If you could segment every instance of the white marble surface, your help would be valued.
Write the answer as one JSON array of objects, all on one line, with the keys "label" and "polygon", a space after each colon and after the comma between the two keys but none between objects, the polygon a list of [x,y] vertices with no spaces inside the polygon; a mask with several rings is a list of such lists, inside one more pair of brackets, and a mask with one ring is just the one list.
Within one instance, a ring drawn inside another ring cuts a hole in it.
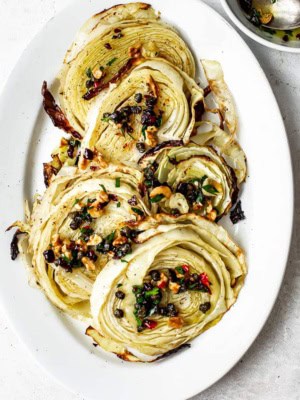
[{"label": "white marble surface", "polygon": [[[220,381],[203,393],[193,398],[193,400],[293,400],[300,399],[300,281],[300,252],[299,248],[300,230],[300,191],[299,187],[300,169],[300,55],[287,54],[268,49],[250,40],[246,39],[265,71],[277,98],[285,121],[292,153],[295,175],[296,196],[295,205],[295,226],[292,246],[284,282],[278,299],[269,320],[252,347],[239,363]],[[4,311],[0,309],[0,399],[11,400],[88,400],[67,391],[46,374],[35,362],[32,357],[15,336],[8,324]],[[42,26],[72,0],[0,0],[0,91],[22,51]],[[274,198],[284,195],[284,182],[278,182],[278,187],[273,190]],[[223,15],[225,15],[218,0],[204,0]],[[99,0],[99,9],[101,9],[101,0]],[[265,117],[272,118],[272,114]],[[244,77],[247,79],[247,70]]]}]

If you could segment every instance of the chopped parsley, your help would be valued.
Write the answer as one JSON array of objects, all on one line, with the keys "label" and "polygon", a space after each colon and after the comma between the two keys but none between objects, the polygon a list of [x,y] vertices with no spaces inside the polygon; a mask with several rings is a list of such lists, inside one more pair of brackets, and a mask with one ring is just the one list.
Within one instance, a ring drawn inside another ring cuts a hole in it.
[{"label": "chopped parsley", "polygon": [[184,275],[185,272],[184,271],[182,267],[180,266],[178,267],[176,267],[175,270],[180,274]]},{"label": "chopped parsley", "polygon": [[202,187],[203,189],[204,190],[209,193],[215,195],[219,193],[217,189],[212,185],[208,184],[209,185],[206,185]]},{"label": "chopped parsley", "polygon": [[105,193],[107,193],[107,191],[104,185],[102,184],[100,184],[100,185]]},{"label": "chopped parsley", "polygon": [[80,199],[75,199],[75,200],[72,206],[73,207],[80,202]]},{"label": "chopped parsley", "polygon": [[157,203],[161,201],[165,196],[163,194],[159,194],[155,196],[151,198],[150,197],[150,202],[153,203]]},{"label": "chopped parsley", "polygon": [[159,294],[160,294],[160,289],[158,287],[154,287],[153,289],[146,291],[145,290],[145,295],[146,299],[148,297],[155,296]]},{"label": "chopped parsley", "polygon": [[112,59],[108,61],[106,65],[109,66],[111,66],[117,59],[117,57],[116,57],[112,58]]},{"label": "chopped parsley", "polygon": [[144,216],[144,212],[140,209],[135,207],[131,207],[131,210],[135,213],[141,216]]},{"label": "chopped parsley", "polygon": [[113,242],[115,235],[115,231],[112,232],[104,239],[109,243]]},{"label": "chopped parsley", "polygon": [[87,77],[91,79],[93,76],[91,68],[89,68],[91,67],[87,68],[85,72],[87,76]]},{"label": "chopped parsley", "polygon": [[117,177],[115,181],[115,185],[118,189],[120,186],[121,178],[119,177]]}]

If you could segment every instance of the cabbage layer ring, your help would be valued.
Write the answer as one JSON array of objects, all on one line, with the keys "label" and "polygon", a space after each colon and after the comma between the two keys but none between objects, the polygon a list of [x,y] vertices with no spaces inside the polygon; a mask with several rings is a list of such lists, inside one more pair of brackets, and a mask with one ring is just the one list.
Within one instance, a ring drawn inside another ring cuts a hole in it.
[{"label": "cabbage layer ring", "polygon": [[[17,222],[13,226],[18,226],[22,232],[28,233],[28,241],[26,251],[31,271],[36,281],[54,305],[76,318],[85,319],[90,318],[90,310],[89,299],[96,276],[106,263],[109,258],[107,254],[98,254],[98,259],[93,264],[86,260],[88,264],[66,269],[51,263],[47,263],[43,254],[48,248],[65,259],[73,257],[72,250],[69,249],[70,241],[84,247],[86,252],[91,249],[95,250],[95,245],[110,234],[127,221],[136,221],[139,217],[128,202],[134,195],[135,205],[147,215],[149,211],[137,189],[141,177],[138,171],[127,168],[121,168],[110,165],[110,168],[81,175],[60,176],[54,179],[42,198],[35,201],[33,210],[26,223]],[[85,213],[89,212],[92,217],[75,229],[71,229],[70,225],[76,212],[82,212],[83,206]],[[87,224],[94,232],[87,243],[81,239]],[[105,197],[103,207],[96,207],[100,202],[101,195]],[[107,195],[112,200],[107,199]]]},{"label": "cabbage layer ring", "polygon": [[[236,202],[238,191],[235,174],[222,157],[210,146],[202,146],[192,143],[185,146],[178,146],[177,142],[170,141],[150,150],[140,159],[139,164],[147,170],[147,166],[155,166],[156,170],[154,175],[158,182],[154,188],[149,189],[150,198],[153,208],[153,213],[158,211],[168,213],[176,211],[182,214],[190,212],[194,212],[206,217],[211,220],[218,220],[229,211],[232,205]],[[162,185],[167,184],[169,188]],[[144,182],[147,183],[146,177]],[[158,186],[160,182],[162,186]]]},{"label": "cabbage layer ring", "polygon": [[[201,217],[193,215],[187,215],[176,218],[161,214],[157,214],[154,218],[150,218],[139,224],[138,229],[143,231],[138,237],[139,244],[135,246],[133,252],[125,257],[126,262],[111,260],[104,268],[98,276],[93,288],[91,299],[91,310],[93,318],[92,326],[87,330],[87,334],[105,350],[116,353],[120,357],[129,361],[153,361],[178,348],[218,322],[223,315],[234,303],[243,284],[246,273],[246,267],[244,253],[230,237],[223,228]],[[175,303],[182,321],[182,326],[175,328],[170,325],[168,316],[155,315],[150,318],[157,323],[156,329],[146,329],[141,332],[137,332],[137,324],[134,313],[135,296],[133,292],[133,287],[141,285],[149,278],[149,272],[155,270],[162,271],[183,264],[189,264],[192,273],[207,274],[210,284],[210,293],[191,291],[175,294],[168,290],[164,291],[163,296],[164,302]],[[210,309],[206,312],[199,311],[199,305],[204,302],[210,302]],[[119,308],[125,312],[123,318],[118,318],[114,315],[114,311]],[[122,301],[115,294],[119,287],[126,296]]]},{"label": "cabbage layer ring", "polygon": [[[82,143],[83,150],[79,166],[87,167],[82,163],[84,150],[87,148],[93,151],[101,152],[107,162],[121,162],[135,167],[141,154],[136,147],[137,142],[143,142],[146,148],[151,147],[158,143],[170,140],[182,140],[185,144],[189,139],[195,124],[195,105],[203,99],[203,90],[188,75],[174,67],[169,63],[160,59],[145,62],[138,66],[116,87],[111,90],[104,98],[100,98],[91,111],[88,120],[88,128]],[[139,106],[144,112],[147,108],[145,103],[150,89],[152,94],[155,90],[156,102],[155,108],[157,116],[161,112],[161,119],[159,125],[152,134],[147,131],[143,132],[142,113],[131,115],[130,123],[132,128],[132,133],[122,132],[122,127],[111,121],[107,121],[104,117],[107,113],[111,114],[125,107]],[[144,100],[140,103],[136,103],[135,94],[142,94]],[[154,143],[147,142],[152,139]]]},{"label": "cabbage layer ring", "polygon": [[103,78],[99,83],[102,89],[106,89],[111,81],[117,83],[128,71],[142,60],[159,57],[165,59],[194,78],[195,72],[195,64],[194,59],[188,47],[173,28],[159,20],[159,16],[149,4],[141,3],[130,3],[116,6],[95,15],[84,24],[76,36],[72,45],[66,54],[63,67],[60,76],[60,104],[72,126],[79,132],[83,134],[85,129],[87,113],[95,99],[87,100],[83,98],[87,91],[86,83],[87,79],[86,70],[91,69],[92,73],[102,67],[103,69]]}]

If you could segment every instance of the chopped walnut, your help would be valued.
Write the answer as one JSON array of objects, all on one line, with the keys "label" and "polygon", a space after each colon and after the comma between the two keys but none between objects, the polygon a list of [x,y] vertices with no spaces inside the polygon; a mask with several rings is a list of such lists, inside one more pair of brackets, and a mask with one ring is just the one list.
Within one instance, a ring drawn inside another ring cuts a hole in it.
[{"label": "chopped walnut", "polygon": [[127,241],[128,241],[126,237],[122,236],[121,236],[117,238],[113,241],[112,245],[113,243],[113,246],[116,246],[127,243]]},{"label": "chopped walnut", "polygon": [[208,213],[207,214],[206,216],[209,220],[214,221],[215,221],[216,217],[217,217],[217,213],[215,209],[214,209]]},{"label": "chopped walnut", "polygon": [[98,196],[100,203],[105,203],[109,201],[109,197],[107,193],[108,192],[106,192],[103,190],[99,192]]},{"label": "chopped walnut", "polygon": [[129,48],[128,53],[130,58],[137,58],[141,56],[141,49],[142,45],[140,43],[134,46]]},{"label": "chopped walnut", "polygon": [[90,166],[91,170],[93,168],[95,168],[95,166],[99,166],[101,168],[106,168],[108,165],[106,161],[104,160],[103,156],[100,152],[95,149],[93,151],[93,157],[94,158],[90,159],[84,157],[80,157],[79,163],[78,165],[80,169],[84,170],[92,163],[94,164]]},{"label": "chopped walnut", "polygon": [[177,283],[175,282],[171,282],[170,280],[169,285],[169,289],[175,294],[177,294],[180,288],[180,285]]},{"label": "chopped walnut", "polygon": [[178,329],[182,327],[183,325],[183,319],[180,317],[173,317],[169,318],[168,322],[168,326],[173,328]]},{"label": "chopped walnut", "polygon": [[92,218],[99,218],[103,213],[103,209],[95,207],[88,209],[88,212]]},{"label": "chopped walnut", "polygon": [[93,246],[98,244],[102,242],[102,240],[101,236],[97,235],[98,234],[94,234],[90,236],[88,242],[87,241],[87,246]]},{"label": "chopped walnut", "polygon": [[84,170],[87,168],[90,162],[90,161],[82,157],[81,156],[78,164],[79,169]]},{"label": "chopped walnut", "polygon": [[100,217],[103,213],[103,209],[102,204],[109,202],[109,197],[107,193],[103,190],[99,192],[98,196],[98,200],[92,203],[93,204],[89,207],[88,212],[91,216],[92,218],[96,218]]},{"label": "chopped walnut", "polygon": [[100,168],[106,168],[108,165],[106,161],[104,159],[102,154],[96,150],[94,150],[94,155],[93,162],[97,164]]},{"label": "chopped walnut", "polygon": [[88,271],[95,271],[96,267],[92,260],[88,259],[90,258],[85,257],[84,256],[81,260],[84,265]]},{"label": "chopped walnut", "polygon": [[170,198],[172,194],[172,193],[171,189],[167,186],[159,186],[155,188],[150,192],[150,198],[153,198],[158,195],[162,195],[166,198]]},{"label": "chopped walnut", "polygon": [[75,244],[79,246],[80,246],[81,251],[87,251],[87,246],[85,242],[81,239],[77,239],[79,240],[76,240]]},{"label": "chopped walnut", "polygon": [[159,89],[156,83],[150,74],[148,78],[147,77],[147,82],[146,82],[149,88],[150,93],[155,97],[157,98],[158,96]]},{"label": "chopped walnut", "polygon": [[155,135],[158,129],[154,126],[149,126],[146,130],[146,138],[145,142],[148,146],[153,147],[155,147],[158,143],[158,141],[156,135]]},{"label": "chopped walnut", "polygon": [[55,255],[57,256],[60,255],[61,250],[62,246],[62,243],[60,238],[58,234],[56,234],[52,236],[51,245],[52,243],[52,250],[53,250]]},{"label": "chopped walnut", "polygon": [[198,211],[203,209],[203,205],[199,202],[195,203],[194,203],[192,207],[193,211]]},{"label": "chopped walnut", "polygon": [[208,214],[213,210],[212,202],[209,200],[207,200],[206,211],[207,215]]},{"label": "chopped walnut", "polygon": [[103,73],[103,71],[98,68],[96,68],[93,72],[93,74],[94,78],[98,80],[102,77]]}]

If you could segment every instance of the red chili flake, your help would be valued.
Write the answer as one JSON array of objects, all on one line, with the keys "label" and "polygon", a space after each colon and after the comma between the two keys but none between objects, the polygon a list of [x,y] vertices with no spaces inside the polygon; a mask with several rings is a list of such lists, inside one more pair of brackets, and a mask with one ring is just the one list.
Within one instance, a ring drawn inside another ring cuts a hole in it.
[{"label": "red chili flake", "polygon": [[163,281],[161,282],[156,286],[161,289],[162,289],[166,288],[167,284],[167,281]]},{"label": "red chili flake", "polygon": [[187,273],[188,271],[189,273],[189,266],[186,264],[182,265],[182,267],[183,271]]},{"label": "red chili flake", "polygon": [[199,276],[199,281],[205,286],[209,288],[210,287],[210,283],[208,277],[206,273],[201,273]]},{"label": "red chili flake", "polygon": [[102,84],[103,83],[99,80],[100,81],[95,81],[94,84],[93,88],[94,87],[95,88],[99,88]]},{"label": "red chili flake", "polygon": [[145,319],[143,323],[144,327],[149,329],[153,329],[157,327],[158,323],[155,321],[149,319]]}]

